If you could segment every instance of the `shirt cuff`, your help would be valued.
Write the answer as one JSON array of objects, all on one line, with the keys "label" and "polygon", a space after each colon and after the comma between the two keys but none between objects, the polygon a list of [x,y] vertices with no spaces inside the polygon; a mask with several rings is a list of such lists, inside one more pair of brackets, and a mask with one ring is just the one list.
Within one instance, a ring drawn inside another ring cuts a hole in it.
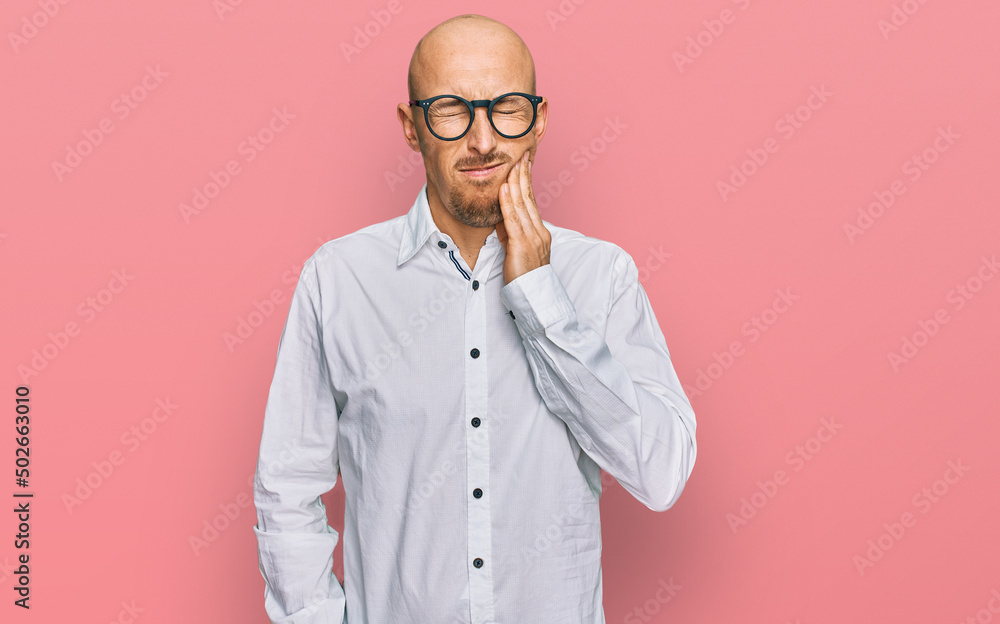
[{"label": "shirt cuff", "polygon": [[530,335],[540,332],[555,323],[575,315],[575,308],[556,272],[549,263],[522,274],[501,288],[499,297],[504,304],[512,313],[521,333]]}]

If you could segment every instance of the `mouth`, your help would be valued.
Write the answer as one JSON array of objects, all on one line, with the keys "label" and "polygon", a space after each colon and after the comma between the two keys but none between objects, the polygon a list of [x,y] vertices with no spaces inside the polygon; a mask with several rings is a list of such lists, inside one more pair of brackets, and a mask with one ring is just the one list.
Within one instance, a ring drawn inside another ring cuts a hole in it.
[{"label": "mouth", "polygon": [[483,178],[491,176],[502,168],[502,163],[490,167],[484,168],[469,169],[465,170],[459,170],[464,174],[476,178]]}]

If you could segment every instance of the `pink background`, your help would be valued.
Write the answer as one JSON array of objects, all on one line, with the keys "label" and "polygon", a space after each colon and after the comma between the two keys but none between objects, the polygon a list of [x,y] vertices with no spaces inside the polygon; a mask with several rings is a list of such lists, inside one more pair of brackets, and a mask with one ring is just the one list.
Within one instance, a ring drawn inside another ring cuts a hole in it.
[{"label": "pink background", "polygon": [[[1000,593],[997,425],[1000,282],[989,262],[1000,250],[996,189],[1000,159],[998,3],[882,0],[827,3],[732,1],[658,3],[560,2],[458,3],[370,2],[243,3],[220,15],[212,2],[100,3],[6,0],[2,9],[2,213],[0,219],[2,386],[0,456],[4,510],[13,507],[14,390],[31,369],[31,614],[13,606],[15,514],[0,513],[0,620],[128,622],[128,607],[141,609],[137,622],[265,622],[250,487],[277,344],[299,265],[324,241],[406,212],[424,180],[421,164],[411,169],[394,106],[406,98],[406,69],[413,46],[430,27],[463,10],[484,13],[514,27],[534,53],[538,92],[550,100],[550,124],[535,167],[536,190],[548,221],[617,243],[633,255],[698,418],[699,458],[681,501],[663,515],[650,512],[607,476],[603,510],[605,609],[608,622],[718,623],[954,622],[1000,618]],[[179,211],[233,160],[240,169],[207,207],[185,220]],[[107,130],[76,166],[58,175],[52,165],[101,127]],[[291,114],[261,152],[239,147],[271,122],[274,108]],[[229,348],[224,340],[258,305],[266,312],[243,343]],[[340,484],[325,498],[333,527],[343,527],[343,491]],[[892,364],[906,337],[920,345],[905,363]],[[366,27],[374,35],[351,55],[343,51]]]}]

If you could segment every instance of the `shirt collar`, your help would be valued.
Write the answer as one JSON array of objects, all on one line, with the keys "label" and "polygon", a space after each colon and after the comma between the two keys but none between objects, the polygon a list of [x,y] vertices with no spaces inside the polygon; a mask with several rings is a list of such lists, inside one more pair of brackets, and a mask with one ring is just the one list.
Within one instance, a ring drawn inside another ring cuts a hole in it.
[{"label": "shirt collar", "polygon": [[[450,236],[441,232],[433,220],[427,197],[427,183],[425,182],[419,192],[416,199],[405,218],[405,223],[400,242],[397,260],[397,266],[401,265],[413,256],[417,250],[429,242],[437,247],[439,241],[443,241],[447,244],[447,248],[457,248]],[[499,244],[495,228],[487,238],[485,245]]]}]

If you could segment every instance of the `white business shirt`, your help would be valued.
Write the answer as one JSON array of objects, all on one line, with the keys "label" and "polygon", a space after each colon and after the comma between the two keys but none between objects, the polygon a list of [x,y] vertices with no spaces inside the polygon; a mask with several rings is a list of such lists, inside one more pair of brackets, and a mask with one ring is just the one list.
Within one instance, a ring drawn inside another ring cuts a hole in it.
[{"label": "white business shirt", "polygon": [[[542,221],[552,235],[550,262],[503,285],[504,252],[495,231],[489,235],[472,270],[450,237],[435,226],[427,201],[425,184],[408,213],[327,242],[303,265],[281,336],[266,408],[254,486],[259,566],[265,581],[265,610],[273,623],[290,624],[603,624],[600,520],[601,468],[652,511],[664,511],[677,501],[696,461],[695,415],[672,366],[668,349],[631,257],[617,245]],[[332,554],[340,535],[330,526],[320,495],[334,488],[339,470],[346,495],[343,586],[332,572]]]}]

